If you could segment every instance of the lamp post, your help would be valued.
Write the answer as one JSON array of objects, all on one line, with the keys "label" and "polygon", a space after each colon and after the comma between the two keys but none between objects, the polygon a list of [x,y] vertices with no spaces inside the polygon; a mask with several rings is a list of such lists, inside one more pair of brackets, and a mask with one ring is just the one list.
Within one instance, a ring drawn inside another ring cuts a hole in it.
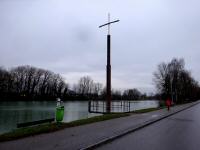
[{"label": "lamp post", "polygon": [[170,79],[171,91],[171,95],[172,105],[174,103],[173,96],[173,79],[172,75]]},{"label": "lamp post", "polygon": [[111,49],[111,41],[110,28],[110,24],[114,23],[119,22],[119,20],[111,21],[110,20],[110,14],[108,14],[108,21],[107,23],[100,26],[98,27],[100,28],[106,26],[108,26],[107,42],[107,59],[106,74],[106,103],[107,101],[106,106],[106,112],[109,113],[110,113],[111,109],[111,51],[110,53]]}]

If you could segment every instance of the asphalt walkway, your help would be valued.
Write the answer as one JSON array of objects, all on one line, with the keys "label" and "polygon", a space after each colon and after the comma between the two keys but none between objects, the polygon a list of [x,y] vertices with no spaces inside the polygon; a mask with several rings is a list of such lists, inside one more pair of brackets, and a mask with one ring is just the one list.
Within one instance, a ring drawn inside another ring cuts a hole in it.
[{"label": "asphalt walkway", "polygon": [[139,129],[167,117],[172,115],[199,103],[199,101],[191,103],[172,107],[169,112],[165,109],[163,109],[147,113],[141,114],[134,114],[126,117],[120,118],[99,122],[94,123],[65,129],[58,131],[50,133],[37,135],[30,137],[25,138],[12,141],[2,142],[0,144],[0,150],[37,150],[71,150],[84,149],[88,149],[96,147],[96,146],[124,135]]},{"label": "asphalt walkway", "polygon": [[200,148],[200,141],[199,143],[200,135],[200,119],[199,114],[200,108],[200,104],[199,104],[173,115],[143,128],[143,129],[127,134],[127,135],[120,138],[116,139],[111,142],[104,144],[97,148],[97,150],[133,150],[131,149],[138,150],[199,150]]}]

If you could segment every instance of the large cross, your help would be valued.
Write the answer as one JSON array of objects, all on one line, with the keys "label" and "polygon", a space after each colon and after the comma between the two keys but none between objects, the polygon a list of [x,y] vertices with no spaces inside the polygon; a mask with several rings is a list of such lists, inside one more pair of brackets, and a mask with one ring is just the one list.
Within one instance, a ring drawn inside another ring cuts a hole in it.
[{"label": "large cross", "polygon": [[110,23],[110,14],[108,14],[108,23],[104,24],[98,27],[100,28],[104,26],[108,26],[107,44],[107,67],[106,67],[107,69],[106,78],[107,76],[106,80],[107,78],[106,83],[106,102],[107,100],[106,109],[107,113],[110,113],[111,111],[111,62],[110,60],[111,56],[110,58],[111,43],[110,28],[110,24],[114,23],[119,22],[119,20],[111,21]]}]

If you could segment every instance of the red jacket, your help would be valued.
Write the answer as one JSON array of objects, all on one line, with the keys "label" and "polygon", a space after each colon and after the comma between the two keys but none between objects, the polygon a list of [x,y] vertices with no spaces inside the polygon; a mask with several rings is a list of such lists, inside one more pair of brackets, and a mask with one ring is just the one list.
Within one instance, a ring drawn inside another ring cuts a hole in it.
[{"label": "red jacket", "polygon": [[171,106],[171,100],[169,99],[166,100],[166,105],[169,106]]}]

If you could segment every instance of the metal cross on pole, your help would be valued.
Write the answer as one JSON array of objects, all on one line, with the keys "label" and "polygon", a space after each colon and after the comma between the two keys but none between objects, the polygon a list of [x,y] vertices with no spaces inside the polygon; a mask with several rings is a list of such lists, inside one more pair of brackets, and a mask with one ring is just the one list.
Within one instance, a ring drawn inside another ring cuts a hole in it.
[{"label": "metal cross on pole", "polygon": [[107,76],[106,80],[107,78],[106,83],[106,102],[107,100],[106,109],[107,113],[110,113],[111,109],[111,62],[110,60],[111,56],[110,58],[111,43],[110,28],[110,24],[114,23],[119,22],[119,20],[111,21],[110,23],[110,14],[108,14],[108,23],[104,24],[98,27],[100,28],[106,26],[108,26],[107,44],[107,65],[106,67],[107,71],[106,75],[107,73],[106,78]]}]

